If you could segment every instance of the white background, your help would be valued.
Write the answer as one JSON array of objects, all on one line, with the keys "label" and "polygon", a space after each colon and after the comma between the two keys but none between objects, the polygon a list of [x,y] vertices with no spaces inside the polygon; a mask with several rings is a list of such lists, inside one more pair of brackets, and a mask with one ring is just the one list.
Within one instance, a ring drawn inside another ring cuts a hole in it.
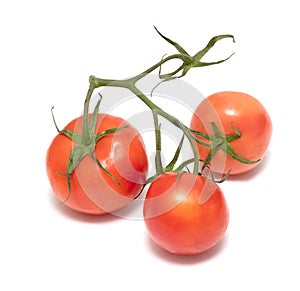
[{"label": "white background", "polygon": [[[299,19],[297,1],[134,1],[23,1],[13,0],[0,3],[0,59],[1,133],[0,266],[0,290],[147,290],[270,290],[276,287],[281,290],[299,290],[300,237],[299,232],[300,213],[299,168],[299,102]],[[81,113],[89,75],[93,74],[104,78],[124,78],[140,72],[155,63],[166,53],[174,53],[173,48],[156,34],[152,25],[157,26],[164,34],[179,42],[192,54],[202,48],[211,37],[218,34],[229,33],[235,35],[236,43],[225,40],[218,43],[206,60],[225,57],[232,51],[237,52],[231,60],[221,65],[191,70],[184,80],[200,90],[204,95],[223,90],[243,91],[260,99],[270,113],[274,128],[272,140],[266,159],[256,171],[230,180],[221,185],[230,209],[230,225],[222,242],[210,251],[196,257],[183,257],[171,255],[159,249],[148,238],[143,221],[128,220],[112,216],[92,217],[77,214],[61,205],[51,191],[45,172],[45,156],[47,148],[56,134],[49,109],[54,105],[58,124],[62,126]]]}]

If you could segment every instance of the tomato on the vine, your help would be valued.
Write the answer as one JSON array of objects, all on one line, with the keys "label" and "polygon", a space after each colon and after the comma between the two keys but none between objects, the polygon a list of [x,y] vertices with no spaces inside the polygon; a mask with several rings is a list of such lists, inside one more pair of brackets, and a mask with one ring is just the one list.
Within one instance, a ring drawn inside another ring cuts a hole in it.
[{"label": "tomato on the vine", "polygon": [[[234,39],[233,35],[228,34],[218,35],[210,39],[206,46],[195,54],[190,54],[178,43],[166,37],[155,28],[159,35],[176,49],[176,53],[164,58],[141,73],[130,78],[118,80],[100,78],[93,76],[89,76],[89,87],[84,103],[83,116],[72,120],[63,130],[59,130],[53,117],[58,134],[52,142],[47,152],[46,163],[47,172],[53,191],[63,203],[72,209],[87,214],[99,214],[112,213],[127,205],[141,193],[147,183],[152,183],[147,191],[143,207],[143,213],[145,224],[151,238],[162,248],[169,252],[182,255],[199,254],[215,246],[225,234],[229,220],[229,213],[226,201],[222,191],[216,183],[214,172],[224,174],[219,182],[223,181],[231,174],[243,173],[255,167],[264,156],[270,141],[272,130],[271,119],[262,104],[250,95],[238,92],[222,92],[211,95],[200,104],[193,114],[190,127],[184,125],[175,117],[171,115],[155,104],[137,87],[137,82],[158,68],[160,81],[152,90],[151,95],[155,88],[163,82],[182,77],[192,68],[207,66],[223,63],[231,57],[211,62],[203,62],[202,58],[219,41],[226,38]],[[101,99],[101,94],[92,114],[89,114],[90,101],[95,89],[107,86],[126,88],[143,102],[152,112],[155,136],[155,175],[147,179],[148,163],[145,147],[141,135],[128,121],[111,115],[98,113]],[[160,116],[182,131],[183,136],[170,163],[164,166],[161,155],[162,146]],[[193,158],[184,161],[174,169],[186,137],[193,151]],[[180,60],[180,66],[171,72],[162,74],[162,68],[168,62],[175,59]],[[194,167],[193,172],[181,172],[192,163]]]},{"label": "tomato on the vine", "polygon": [[160,247],[172,253],[186,255],[196,254],[204,252],[214,246],[223,236],[227,228],[229,219],[229,214],[226,202],[223,193],[216,183],[199,175],[188,173],[181,173],[171,172],[162,174],[152,183],[147,192],[145,199],[143,212],[146,226],[150,236]]},{"label": "tomato on the vine", "polygon": [[[121,118],[106,114],[98,114],[95,129],[95,135],[99,135],[107,130],[109,134],[106,134],[97,141],[91,155],[87,154],[79,161],[75,168],[69,176],[69,184],[67,170],[76,157],[70,161],[70,155],[72,151],[76,147],[76,143],[61,132],[54,138],[47,152],[46,162],[47,172],[53,191],[64,204],[77,211],[90,214],[101,214],[110,213],[119,209],[125,206],[133,200],[141,191],[145,183],[148,169],[148,163],[144,143],[138,131],[129,123]],[[83,118],[79,117],[70,122],[64,129],[80,134],[82,134]],[[118,131],[109,133],[112,128],[124,128]],[[88,119],[92,119],[91,114]]]},{"label": "tomato on the vine", "polygon": [[[213,94],[204,99],[195,110],[190,125],[190,129],[215,137],[211,141],[210,145],[216,148],[209,147],[197,142],[200,158],[204,160],[211,154],[210,167],[212,171],[224,174],[231,170],[229,174],[238,174],[246,172],[256,167],[265,155],[270,142],[272,131],[272,125],[270,117],[268,113],[260,101],[250,95],[241,92],[226,91]],[[207,138],[203,138],[203,136],[197,135],[197,138],[204,143],[208,142]],[[219,136],[216,137],[216,131]]]}]

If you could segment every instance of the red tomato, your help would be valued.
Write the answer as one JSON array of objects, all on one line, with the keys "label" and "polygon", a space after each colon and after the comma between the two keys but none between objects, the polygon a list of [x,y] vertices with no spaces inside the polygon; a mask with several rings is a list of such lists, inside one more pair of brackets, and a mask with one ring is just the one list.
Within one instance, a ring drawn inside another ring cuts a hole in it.
[{"label": "red tomato", "polygon": [[150,236],[158,245],[169,252],[184,255],[197,254],[205,251],[212,247],[221,239],[227,228],[229,219],[229,215],[227,205],[221,189],[212,181],[198,175],[187,173],[183,173],[178,176],[176,172],[162,174],[152,183],[147,192],[144,204],[144,213],[145,223]]},{"label": "red tomato", "polygon": [[[108,129],[125,126],[129,126],[120,131],[107,135],[99,140],[96,145],[94,152],[95,156],[101,164],[116,180],[115,180],[97,165],[90,155],[86,155],[79,163],[70,177],[70,194],[68,188],[67,177],[65,176],[70,153],[75,146],[74,142],[63,134],[58,134],[52,142],[48,150],[46,160],[47,172],[53,191],[64,204],[77,211],[90,214],[99,214],[110,213],[123,207],[139,194],[146,180],[148,165],[146,153],[143,141],[137,130],[126,121],[120,118],[105,114],[98,114],[96,128],[96,135]],[[82,133],[82,116],[69,123],[65,128],[80,134]]]},{"label": "red tomato", "polygon": [[[270,117],[263,105],[255,98],[247,94],[239,92],[231,92],[229,91],[216,93],[211,95],[202,101],[196,109],[192,118],[190,128],[210,135],[214,133],[211,122],[216,124],[220,132],[224,135],[232,135],[236,134],[234,127],[241,132],[241,137],[230,142],[230,145],[234,152],[245,159],[253,161],[260,160],[264,157],[270,141],[272,132],[272,125]],[[223,150],[219,150],[215,155],[211,161],[211,169],[216,172],[225,174],[231,169],[230,174],[238,174],[249,171],[258,165],[258,163],[253,163],[249,164],[243,163],[225,154]],[[201,160],[206,158],[211,148],[198,144],[197,144]],[[203,141],[208,142],[204,138],[198,138]]]}]

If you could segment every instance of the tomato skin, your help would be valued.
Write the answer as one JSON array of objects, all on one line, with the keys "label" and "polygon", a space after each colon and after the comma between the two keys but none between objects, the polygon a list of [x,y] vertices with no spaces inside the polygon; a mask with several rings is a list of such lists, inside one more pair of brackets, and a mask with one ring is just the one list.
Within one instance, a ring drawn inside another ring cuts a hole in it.
[{"label": "tomato skin", "polygon": [[[235,152],[239,155],[249,160],[258,160],[264,157],[270,142],[272,133],[272,124],[270,116],[262,104],[256,99],[250,95],[241,92],[227,91],[212,94],[203,100],[196,109],[191,120],[190,128],[205,133],[214,134],[210,123],[215,122],[221,132],[226,135],[235,134],[232,125],[242,132],[242,136],[238,139],[230,143]],[[256,167],[260,163],[249,164],[245,164],[225,155],[223,151],[218,151],[211,163],[211,169],[216,172],[224,174],[231,170],[231,175],[244,173]],[[210,148],[197,144],[201,160],[206,158]]]},{"label": "tomato skin", "polygon": [[143,210],[146,227],[151,238],[161,247],[169,252],[177,254],[186,255],[199,254],[213,247],[223,236],[227,228],[229,220],[229,214],[227,205],[223,194],[220,188],[213,182],[201,176],[188,173],[182,173],[178,178],[177,173],[164,173],[152,183],[147,192]]},{"label": "tomato skin", "polygon": [[[94,162],[90,156],[85,156],[79,163],[72,174],[70,175],[71,187],[70,195],[68,199],[68,189],[67,178],[65,175],[70,153],[75,144],[74,142],[63,134],[58,134],[52,142],[47,152],[46,161],[46,167],[49,180],[53,191],[63,203],[72,209],[83,213],[99,215],[112,212],[125,206],[133,200],[140,192],[146,180],[148,168],[148,163],[144,144],[142,139],[137,130],[130,124],[126,121],[120,118],[106,114],[98,114],[96,129],[96,133],[98,134],[108,129],[124,126],[129,126],[120,131],[106,136],[102,138],[97,142],[94,153],[99,161],[118,181],[121,185],[121,187],[106,173]],[[65,128],[80,134],[82,133],[82,116],[70,122]]]}]

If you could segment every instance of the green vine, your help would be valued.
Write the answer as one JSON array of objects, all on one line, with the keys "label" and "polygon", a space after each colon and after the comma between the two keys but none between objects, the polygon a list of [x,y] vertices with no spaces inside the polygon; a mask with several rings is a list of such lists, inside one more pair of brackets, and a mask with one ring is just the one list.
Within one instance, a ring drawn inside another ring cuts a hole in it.
[{"label": "green vine", "polygon": [[[193,132],[183,124],[175,117],[169,114],[150,100],[144,93],[140,91],[136,85],[138,81],[155,70],[159,68],[159,76],[162,80],[161,82],[169,81],[169,80],[185,76],[190,69],[196,67],[201,67],[223,63],[230,58],[233,54],[226,58],[215,62],[203,62],[201,61],[205,54],[220,40],[226,38],[231,38],[234,42],[234,37],[231,35],[219,35],[212,38],[204,48],[192,56],[179,44],[161,34],[155,26],[155,29],[161,37],[162,37],[168,42],[175,47],[178,53],[163,58],[157,63],[141,73],[128,79],[120,80],[104,79],[93,76],[89,77],[90,87],[85,100],[89,100],[93,90],[100,87],[109,86],[127,88],[149,107],[153,114],[155,128],[156,146],[156,156],[155,158],[157,175],[161,174],[163,171],[160,154],[161,149],[160,132],[157,121],[157,116],[159,115],[163,117],[181,130],[190,143],[194,157],[194,166],[193,173],[198,174],[199,172],[199,157]],[[164,64],[173,59],[177,59],[183,62],[175,71],[165,74],[161,74],[161,69]],[[169,166],[166,170],[170,170]]]},{"label": "green vine", "polygon": [[[214,123],[212,124],[214,131],[214,135],[210,136],[190,129],[179,120],[165,111],[150,100],[137,86],[137,82],[157,69],[159,69],[158,77],[162,80],[153,90],[160,84],[167,81],[185,76],[191,68],[203,67],[222,63],[229,59],[233,54],[224,59],[212,62],[203,62],[202,59],[211,48],[219,41],[226,38],[235,39],[232,35],[228,34],[216,36],[210,39],[206,46],[195,54],[191,55],[179,44],[165,36],[154,27],[158,34],[171,45],[176,48],[177,53],[164,57],[158,62],[141,73],[131,78],[119,80],[99,78],[95,76],[90,76],[89,81],[89,87],[84,104],[82,134],[80,135],[68,130],[59,130],[54,120],[55,125],[58,131],[74,141],[76,145],[71,153],[66,171],[67,181],[68,179],[69,194],[71,189],[70,176],[82,158],[86,155],[90,155],[97,165],[115,180],[119,184],[115,177],[104,168],[94,155],[95,146],[99,139],[108,134],[114,133],[125,128],[118,128],[110,129],[97,136],[94,132],[101,98],[97,103],[94,109],[91,120],[89,120],[89,107],[91,98],[95,89],[106,86],[126,88],[138,97],[151,110],[153,117],[155,130],[156,148],[155,160],[156,174],[147,180],[147,183],[153,181],[154,178],[165,172],[172,171],[179,172],[193,162],[193,174],[202,174],[204,168],[209,168],[209,164],[215,153],[219,150],[223,150],[231,157],[245,163],[253,163],[258,161],[250,161],[241,157],[233,151],[230,142],[240,137],[242,133],[233,127],[235,134],[228,136],[222,135]],[[180,142],[172,160],[166,167],[163,167],[161,157],[161,136],[160,125],[158,122],[158,115],[164,118],[182,131],[183,136]],[[187,161],[185,161],[174,170],[185,136],[189,142],[193,153],[193,158]],[[196,143],[212,148],[204,162],[201,171],[199,169],[199,157]],[[162,66],[166,63],[175,59],[182,61],[181,65],[175,70],[171,72],[163,74],[161,72]],[[203,142],[200,138],[207,140],[207,142]]]}]

